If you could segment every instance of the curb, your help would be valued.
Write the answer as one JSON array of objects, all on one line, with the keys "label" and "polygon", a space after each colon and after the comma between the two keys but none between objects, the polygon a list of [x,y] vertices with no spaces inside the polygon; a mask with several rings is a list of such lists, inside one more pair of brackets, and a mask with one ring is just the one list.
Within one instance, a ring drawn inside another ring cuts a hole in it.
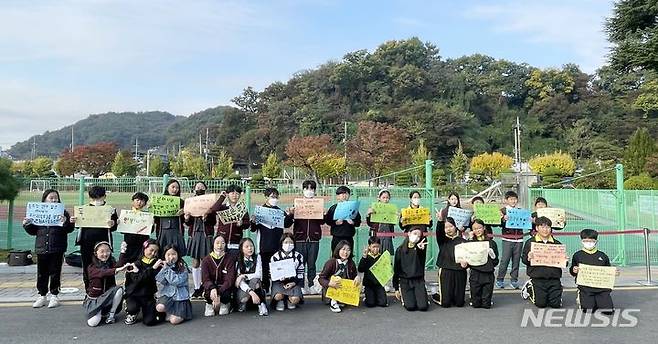
[{"label": "curb", "polygon": [[[25,266],[10,266],[6,263],[0,263],[0,275],[5,274],[36,274],[37,270],[36,264],[33,264]],[[82,274],[82,268],[70,266],[66,264],[63,264],[62,269],[62,274]]]}]

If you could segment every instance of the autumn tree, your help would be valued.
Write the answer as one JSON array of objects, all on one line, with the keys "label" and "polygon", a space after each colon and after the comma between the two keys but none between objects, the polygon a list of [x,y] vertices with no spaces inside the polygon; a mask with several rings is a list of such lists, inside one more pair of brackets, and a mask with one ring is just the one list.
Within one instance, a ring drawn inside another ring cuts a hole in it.
[{"label": "autumn tree", "polygon": [[459,142],[458,147],[454,152],[454,153],[449,166],[453,176],[454,181],[458,183],[462,183],[464,181],[465,175],[467,171],[468,165],[468,157],[464,154],[461,142]]},{"label": "autumn tree", "polygon": [[76,146],[73,151],[68,150],[63,152],[60,156],[56,168],[58,174],[62,176],[67,175],[72,175],[77,172],[85,172],[95,177],[97,177],[111,170],[111,167],[117,152],[117,147],[114,143],[102,142],[97,144]]},{"label": "autumn tree", "polygon": [[265,163],[262,166],[262,172],[261,172],[263,176],[271,179],[280,177],[282,170],[281,162],[279,161],[278,156],[275,152],[271,152],[268,156]]},{"label": "autumn tree", "polygon": [[348,144],[350,162],[354,162],[370,174],[374,178],[381,176],[384,172],[390,171],[404,163],[407,156],[407,147],[408,141],[406,131],[384,123],[379,123],[367,121],[359,123],[356,135]]},{"label": "autumn tree", "polygon": [[513,158],[507,155],[497,152],[491,153],[483,153],[472,158],[470,165],[470,172],[473,174],[482,176],[490,180],[498,178],[500,174],[511,167],[513,163]]},{"label": "autumn tree", "polygon": [[321,177],[319,171],[325,169],[326,160],[332,160],[335,162],[340,155],[336,153],[336,149],[331,141],[331,137],[326,134],[318,136],[304,136],[306,137],[294,136],[291,138],[286,146],[285,152],[288,158],[288,163],[293,166],[305,169],[313,179],[317,181]]}]

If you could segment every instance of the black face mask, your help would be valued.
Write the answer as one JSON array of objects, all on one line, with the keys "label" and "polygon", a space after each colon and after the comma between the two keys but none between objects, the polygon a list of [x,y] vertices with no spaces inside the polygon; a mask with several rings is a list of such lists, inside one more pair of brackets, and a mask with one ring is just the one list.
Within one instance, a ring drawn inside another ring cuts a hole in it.
[{"label": "black face mask", "polygon": [[200,195],[204,195],[206,190],[195,190],[195,195],[200,196]]}]

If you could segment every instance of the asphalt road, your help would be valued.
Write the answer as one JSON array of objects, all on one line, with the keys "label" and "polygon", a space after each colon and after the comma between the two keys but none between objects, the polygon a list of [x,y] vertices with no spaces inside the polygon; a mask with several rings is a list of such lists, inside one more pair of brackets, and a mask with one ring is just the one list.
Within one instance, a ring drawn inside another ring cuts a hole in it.
[{"label": "asphalt road", "polygon": [[[387,308],[372,309],[360,308],[349,308],[338,314],[333,313],[317,299],[310,299],[299,309],[280,313],[275,311],[268,317],[259,317],[256,312],[233,313],[228,316],[208,318],[203,317],[203,302],[193,301],[195,319],[177,326],[166,324],[148,328],[139,323],[129,326],[123,324],[124,313],[120,314],[116,324],[90,328],[86,325],[83,310],[79,304],[63,306],[57,309],[37,309],[4,305],[0,309],[0,343],[95,343],[99,344],[122,343],[290,343],[439,343],[543,343],[656,343],[658,339],[658,289],[653,289],[635,290],[614,290],[613,297],[616,307],[623,309],[639,309],[637,326],[633,328],[573,328],[521,327],[523,309],[536,309],[514,293],[497,293],[494,297],[495,304],[492,310],[476,310],[469,307],[445,309],[432,305],[428,312],[406,312],[398,302]],[[575,291],[564,293],[564,308],[575,308]]]}]

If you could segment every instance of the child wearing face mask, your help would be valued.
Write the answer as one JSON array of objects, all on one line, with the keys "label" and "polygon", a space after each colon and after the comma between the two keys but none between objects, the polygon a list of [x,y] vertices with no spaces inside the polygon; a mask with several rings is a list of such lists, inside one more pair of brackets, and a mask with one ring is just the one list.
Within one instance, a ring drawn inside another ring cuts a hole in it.
[{"label": "child wearing face mask", "polygon": [[[118,217],[114,209],[108,224],[108,228],[80,228],[76,244],[80,245],[80,249],[83,271],[83,279],[86,290],[89,286],[89,276],[87,268],[91,263],[95,245],[99,242],[107,242],[113,248],[112,232],[116,231]],[[106,191],[104,187],[96,186],[92,186],[88,193],[91,200],[89,206],[102,206],[106,205],[105,199],[106,197]],[[69,221],[74,224],[77,218],[73,215]]]},{"label": "child wearing face mask", "polygon": [[395,297],[402,302],[403,307],[409,311],[427,311],[429,304],[424,278],[427,240],[423,235],[423,229],[420,227],[411,227],[408,236],[396,250],[395,254],[393,272],[393,285],[395,289]]},{"label": "child wearing face mask", "polygon": [[381,257],[381,249],[380,238],[373,236],[368,239],[368,245],[364,251],[358,265],[357,271],[364,274],[363,281],[366,307],[388,307],[388,302],[386,292],[384,286],[382,286],[377,278],[373,274],[370,269]]},{"label": "child wearing face mask", "polygon": [[[192,268],[192,274],[194,286],[194,291],[192,295],[192,299],[201,299],[203,296],[203,290],[201,287],[201,276],[200,261],[212,251],[212,239],[214,232],[214,227],[216,223],[216,217],[215,213],[194,217],[185,212],[184,217],[185,223],[189,229],[188,233],[189,237],[187,249],[188,255],[192,258],[191,262]],[[204,182],[197,182],[194,187],[195,196],[200,196],[206,193],[207,187]],[[220,201],[223,201],[225,194],[220,195]]]},{"label": "child wearing face mask", "polygon": [[233,288],[236,278],[236,266],[235,261],[232,256],[228,255],[226,251],[226,242],[223,236],[217,234],[213,239],[213,249],[209,255],[204,258],[201,264],[204,296],[206,302],[204,315],[207,317],[212,317],[218,312],[220,316],[229,315],[232,300]]},{"label": "child wearing face mask", "polygon": [[271,292],[272,298],[272,302],[276,304],[276,311],[284,311],[287,302],[287,309],[295,309],[297,304],[302,300],[302,294],[301,287],[304,283],[304,263],[303,256],[295,250],[295,245],[294,236],[289,233],[284,233],[281,238],[280,245],[281,248],[271,257],[270,264],[277,262],[284,262],[291,265],[292,269],[296,272],[294,276],[286,277],[281,280],[272,281]]},{"label": "child wearing face mask", "polygon": [[[326,262],[319,276],[318,281],[323,288],[333,287],[334,288],[340,288],[341,283],[348,283],[340,280],[345,279],[354,280],[354,284],[360,284],[360,280],[357,271],[356,266],[352,259],[352,250],[347,241],[340,241],[336,247],[331,258]],[[336,300],[330,299],[330,310],[335,313],[341,312],[341,308],[339,304]]]},{"label": "child wearing face mask", "polygon": [[249,301],[253,304],[258,306],[260,316],[268,316],[268,309],[266,305],[266,293],[262,286],[262,261],[258,254],[256,254],[253,241],[249,238],[243,238],[240,244],[240,251],[236,265],[236,276],[235,286],[237,290],[238,311],[243,313],[246,309]]},{"label": "child wearing face mask", "polygon": [[[603,252],[597,249],[598,231],[591,229],[583,229],[580,233],[581,243],[584,248],[574,253],[570,270],[570,274],[577,278],[580,263],[595,266],[611,266],[609,257]],[[606,312],[612,312],[614,308],[613,302],[611,296],[611,289],[596,288],[592,287],[578,285],[578,291],[577,302],[583,311],[590,311],[603,310]]]},{"label": "child wearing face mask", "polygon": [[[431,218],[428,224],[409,224],[403,227],[403,218],[401,213],[400,218],[399,226],[405,233],[409,232],[413,228],[419,228],[424,232],[422,233],[427,233],[432,226],[433,226],[433,222]],[[416,191],[412,191],[409,195],[410,200],[410,204],[409,208],[413,209],[417,209],[421,208],[421,196],[420,192]]]},{"label": "child wearing face mask", "polygon": [[[375,223],[371,221],[371,216],[374,212],[373,208],[369,208],[366,218],[366,222],[370,229],[370,236],[377,236],[377,233],[394,233],[394,224],[386,223]],[[393,240],[392,236],[380,237],[381,249],[384,250],[389,251],[392,257],[394,255]],[[391,198],[390,191],[386,189],[381,189],[378,194],[378,202],[385,203],[389,203]]]},{"label": "child wearing face mask", "polygon": [[[239,244],[243,237],[245,231],[251,227],[250,217],[248,211],[245,211],[240,222],[224,224],[218,217],[217,222],[217,229],[216,233],[223,236],[226,242],[226,251],[234,260],[237,258],[239,251]],[[240,202],[241,195],[243,191],[239,185],[232,184],[227,187],[225,191],[227,201],[227,204],[224,204],[224,199],[220,198],[210,210],[210,214],[236,207]]]},{"label": "child wearing face mask", "polygon": [[[143,249],[143,243],[149,239],[150,229],[146,235],[130,233],[124,233],[124,239],[121,243],[119,261],[119,266],[129,262],[136,262],[141,258]],[[137,192],[132,197],[132,211],[143,211],[149,199],[147,195],[141,192]]]},{"label": "child wearing face mask", "polygon": [[439,252],[437,260],[439,287],[439,293],[432,295],[432,301],[442,307],[447,308],[452,306],[463,307],[465,303],[465,291],[467,279],[466,262],[459,262],[455,260],[455,246],[467,242],[459,234],[458,230],[452,217],[446,217],[443,226],[437,225],[436,237],[439,248]]},{"label": "child wearing face mask", "polygon": [[[318,256],[320,245],[320,241],[322,238],[322,226],[325,222],[324,219],[294,219],[293,232],[296,244],[296,250],[303,256],[306,267],[307,277],[306,279],[308,287],[302,290],[304,294],[317,294],[321,292],[321,286],[314,285],[316,274],[316,263]],[[304,198],[314,198],[317,186],[316,182],[312,180],[307,180],[302,183],[303,195]],[[295,208],[293,207],[287,211],[294,216]]]},{"label": "child wearing face mask", "polygon": [[161,284],[160,297],[157,301],[156,309],[158,312],[167,314],[165,320],[169,322],[173,325],[179,324],[186,320],[192,319],[192,306],[190,300],[190,296],[188,282],[188,268],[181,255],[178,247],[174,244],[170,244],[164,248],[164,263],[155,278],[157,282]]},{"label": "child wearing face mask", "polygon": [[[258,233],[260,238],[259,242],[260,256],[262,261],[269,262],[272,256],[279,248],[279,244],[284,228],[269,228],[261,224],[255,222],[255,215],[251,222],[251,231]],[[277,189],[273,188],[266,188],[264,191],[264,196],[266,197],[266,201],[263,207],[279,210],[284,213],[284,227],[289,228],[293,223],[293,215],[285,212],[278,207],[279,193]],[[270,284],[270,275],[269,264],[263,265],[262,282],[264,290],[269,290]]]},{"label": "child wearing face mask", "polygon": [[147,326],[152,326],[164,320],[164,316],[160,315],[156,312],[156,302],[155,295],[157,291],[157,287],[155,277],[158,273],[165,262],[158,258],[159,245],[155,239],[148,239],[142,243],[142,253],[140,258],[134,262],[134,266],[127,269],[125,281],[125,290],[126,314],[125,325],[133,325],[137,320],[137,315],[141,311],[143,324]]},{"label": "child wearing face mask", "polygon": [[[354,237],[356,233],[356,229],[361,225],[361,216],[358,211],[354,219],[340,220],[334,220],[334,215],[337,205],[336,203],[330,207],[325,215],[325,221],[330,227],[330,232],[332,236],[331,249],[333,251],[338,243],[343,240],[347,241],[350,245],[352,247],[354,243]],[[352,191],[346,186],[339,186],[336,190],[336,198],[338,202],[348,201]]]}]

